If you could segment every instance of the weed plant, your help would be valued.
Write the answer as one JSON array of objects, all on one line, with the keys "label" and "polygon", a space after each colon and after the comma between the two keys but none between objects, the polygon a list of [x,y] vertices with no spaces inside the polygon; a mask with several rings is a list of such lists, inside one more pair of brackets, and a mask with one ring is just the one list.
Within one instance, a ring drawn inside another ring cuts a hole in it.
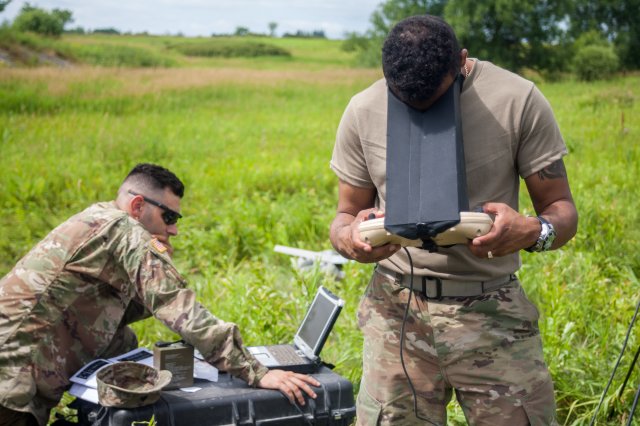
[{"label": "weed plant", "polygon": [[[276,72],[251,70],[233,68],[228,74],[192,69],[140,70],[0,70],[0,208],[4,219],[0,224],[0,275],[4,275],[29,248],[63,220],[92,203],[113,198],[122,178],[137,162],[155,162],[174,170],[187,185],[179,236],[175,238],[175,262],[199,295],[200,300],[220,318],[238,323],[246,344],[289,342],[317,286],[323,284],[346,300],[346,305],[323,352],[325,360],[336,365],[337,372],[358,384],[361,373],[362,339],[354,315],[373,266],[351,263],[344,266],[345,278],[339,282],[319,271],[303,272],[292,267],[291,259],[272,250],[277,243],[312,250],[329,249],[328,228],[335,211],[337,180],[328,166],[337,125],[349,98],[380,76],[369,70],[328,69],[295,73],[286,68]],[[520,279],[540,311],[546,359],[555,380],[560,424],[581,426],[589,422],[616,359],[640,294],[639,213],[640,144],[640,77],[630,76],[606,82],[589,84],[569,82],[540,85],[554,109],[570,151],[566,164],[580,217],[579,235],[562,250],[543,254],[524,253]],[[629,342],[629,348],[602,410],[597,424],[623,425],[640,377],[637,366],[621,399],[615,396],[640,340],[640,327],[636,327]],[[176,337],[153,319],[135,325],[142,346]],[[450,424],[464,424],[460,409],[452,404]],[[521,211],[532,215],[531,204],[522,196]],[[613,420],[605,420],[606,412],[613,407]]]}]

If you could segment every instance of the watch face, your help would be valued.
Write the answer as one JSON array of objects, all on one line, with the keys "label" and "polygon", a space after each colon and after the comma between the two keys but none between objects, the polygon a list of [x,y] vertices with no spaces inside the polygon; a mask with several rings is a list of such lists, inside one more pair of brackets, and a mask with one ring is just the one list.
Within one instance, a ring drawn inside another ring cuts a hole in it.
[{"label": "watch face", "polygon": [[539,252],[546,251],[550,250],[553,243],[556,237],[556,233],[553,225],[542,217],[538,216],[536,218],[540,222],[541,226],[541,230],[537,240],[535,244],[524,250],[531,252]]},{"label": "watch face", "polygon": [[[554,227],[548,222],[543,223],[543,232],[541,235],[542,245],[541,249],[544,251],[550,250],[551,247],[556,237],[556,233]],[[544,231],[546,227],[546,236]]]}]

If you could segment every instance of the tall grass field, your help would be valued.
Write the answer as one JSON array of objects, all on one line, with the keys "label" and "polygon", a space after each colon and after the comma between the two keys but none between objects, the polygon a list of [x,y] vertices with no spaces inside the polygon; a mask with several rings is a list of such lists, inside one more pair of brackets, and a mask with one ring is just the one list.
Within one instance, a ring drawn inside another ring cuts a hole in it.
[{"label": "tall grass field", "polygon": [[[202,301],[217,317],[239,324],[246,345],[289,342],[317,287],[322,284],[345,299],[346,305],[323,351],[323,358],[358,387],[361,372],[362,338],[356,323],[356,309],[374,266],[349,262],[344,268],[345,278],[339,281],[317,269],[303,272],[295,268],[290,258],[272,250],[278,244],[313,250],[331,249],[327,230],[336,210],[337,179],[328,166],[338,123],[349,98],[382,76],[379,70],[354,68],[337,41],[272,40],[291,55],[244,58],[222,57],[187,57],[172,47],[186,39],[73,36],[62,39],[71,48],[85,45],[85,55],[100,44],[127,44],[162,56],[168,67],[134,68],[75,65],[64,68],[0,68],[0,276],[5,275],[26,252],[55,226],[93,202],[113,199],[122,178],[137,162],[154,162],[172,169],[187,185],[179,234],[174,240],[176,263]],[[564,159],[580,217],[578,235],[561,250],[542,254],[522,253],[523,266],[518,275],[540,312],[546,359],[555,382],[560,425],[588,425],[615,364],[640,295],[640,75],[625,75],[606,82],[581,83],[568,79],[564,82],[538,84],[552,105],[571,154]],[[631,333],[625,353],[596,420],[599,425],[624,425],[640,380],[640,364],[636,366],[621,397],[617,395],[640,342],[640,324]],[[176,337],[159,322],[151,319],[135,325],[142,346]],[[452,401],[449,419],[451,425],[465,425],[461,409]],[[533,214],[523,186],[521,212]]]}]

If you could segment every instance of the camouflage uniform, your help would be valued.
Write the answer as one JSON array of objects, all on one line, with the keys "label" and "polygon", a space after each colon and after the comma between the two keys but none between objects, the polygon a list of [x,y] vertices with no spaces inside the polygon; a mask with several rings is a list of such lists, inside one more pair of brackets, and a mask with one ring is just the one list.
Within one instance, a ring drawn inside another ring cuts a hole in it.
[{"label": "camouflage uniform", "polygon": [[[446,424],[446,405],[455,389],[457,399],[472,425],[520,425],[545,426],[555,424],[555,406],[552,380],[542,358],[542,344],[537,323],[538,311],[525,295],[517,280],[494,291],[474,297],[428,300],[419,292],[413,293],[405,329],[403,360],[417,393],[418,414],[438,425]],[[359,325],[365,335],[363,380],[358,398],[358,424],[420,425],[426,423],[415,417],[413,410],[413,397],[400,361],[399,346],[401,336],[400,332],[409,291],[395,283],[392,279],[376,271],[358,310]],[[500,349],[496,349],[496,341],[500,342]]]},{"label": "camouflage uniform", "polygon": [[[518,281],[512,281],[505,286],[477,297],[428,300],[416,290],[405,326],[404,361],[417,392],[418,413],[436,424],[445,424],[445,408],[455,390],[470,424],[498,426],[554,424],[555,405],[552,382],[544,360],[537,323],[538,311],[527,299]],[[517,211],[521,178],[526,178],[563,157],[567,150],[549,104],[533,83],[485,61],[476,60],[472,72],[464,81],[460,102],[469,206],[473,209],[489,201],[507,204]],[[359,309],[359,323],[364,335],[363,377],[357,404],[358,424],[427,424],[414,415],[412,393],[400,361],[400,332],[409,291],[376,270]],[[383,78],[353,97],[344,113],[338,129],[331,167],[341,180],[354,187],[376,189],[375,206],[384,211],[386,202],[387,86]],[[398,274],[441,278],[444,287],[449,280],[482,282],[501,279],[517,272],[522,263],[518,252],[489,259],[475,257],[465,245],[456,245],[433,252],[410,248],[413,272],[404,249],[379,262],[379,266]]]},{"label": "camouflage uniform", "polygon": [[156,240],[137,222],[111,202],[95,204],[61,224],[31,250],[0,282],[0,406],[16,411],[33,413],[41,424],[45,424],[50,410],[59,400],[70,384],[69,377],[92,359],[112,356],[137,347],[137,340],[126,324],[153,315],[201,352],[211,364],[245,380],[253,387],[268,371],[244,349],[237,326],[217,319],[197,301],[195,294],[176,270],[164,246]]}]

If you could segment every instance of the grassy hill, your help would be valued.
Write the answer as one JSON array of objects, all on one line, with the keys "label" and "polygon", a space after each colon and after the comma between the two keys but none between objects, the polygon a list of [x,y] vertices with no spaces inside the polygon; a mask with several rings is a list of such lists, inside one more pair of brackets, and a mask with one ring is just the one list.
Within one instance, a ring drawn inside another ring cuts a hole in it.
[{"label": "grassy hill", "polygon": [[0,31],[0,50],[9,61],[21,65],[54,64],[141,67],[237,67],[257,69],[323,69],[329,67],[350,67],[354,62],[352,55],[341,50],[342,41],[310,38],[277,38],[252,36],[240,37],[195,37],[97,34],[83,35],[67,34],[58,39],[41,37],[33,34],[19,33],[3,27]]}]

